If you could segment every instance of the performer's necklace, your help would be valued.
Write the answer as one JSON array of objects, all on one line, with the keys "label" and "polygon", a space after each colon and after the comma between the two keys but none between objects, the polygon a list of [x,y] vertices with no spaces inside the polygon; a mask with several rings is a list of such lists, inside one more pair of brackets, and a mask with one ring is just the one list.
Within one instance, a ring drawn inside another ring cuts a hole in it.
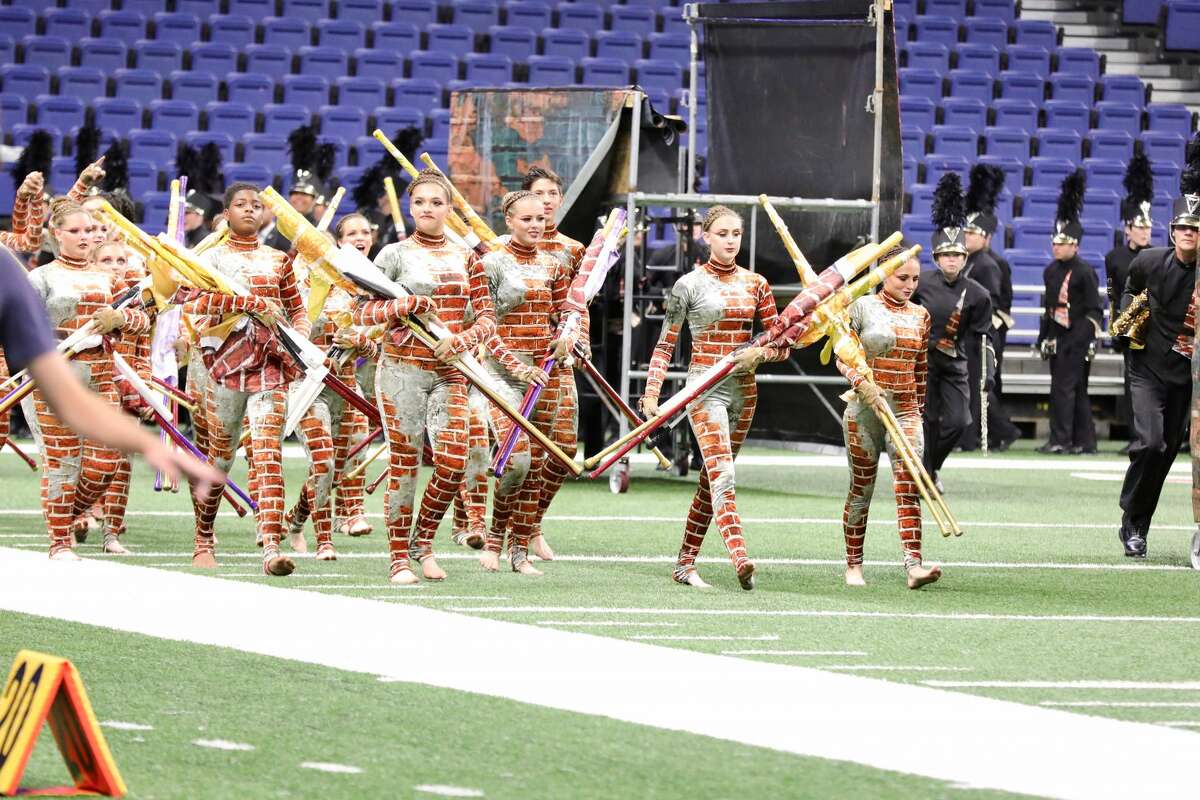
[{"label": "performer's necklace", "polygon": [[62,265],[70,269],[77,270],[83,270],[87,269],[89,263],[87,259],[68,256],[60,253],[58,260]]},{"label": "performer's necklace", "polygon": [[522,259],[530,260],[536,257],[537,253],[536,246],[530,246],[522,245],[511,237],[506,244],[507,249],[515,256]]},{"label": "performer's necklace", "polygon": [[446,238],[444,234],[436,236],[424,233],[417,229],[412,236],[421,246],[429,248],[437,248],[442,246],[446,243]]},{"label": "performer's necklace", "polygon": [[236,251],[245,252],[256,250],[261,245],[256,235],[244,236],[231,232],[229,236],[229,242],[230,248]]}]

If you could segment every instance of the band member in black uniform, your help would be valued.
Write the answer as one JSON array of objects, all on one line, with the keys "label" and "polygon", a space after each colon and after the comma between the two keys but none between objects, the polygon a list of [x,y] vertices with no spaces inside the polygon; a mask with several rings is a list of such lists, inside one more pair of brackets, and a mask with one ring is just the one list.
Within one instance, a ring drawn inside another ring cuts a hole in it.
[{"label": "band member in black uniform", "polygon": [[[1122,297],[1131,264],[1137,253],[1149,246],[1152,232],[1151,207],[1153,196],[1153,177],[1149,160],[1143,153],[1137,153],[1129,160],[1124,180],[1126,195],[1120,208],[1124,227],[1124,243],[1113,248],[1105,257],[1106,279],[1110,313],[1110,326],[1120,313]],[[1118,418],[1133,432],[1131,413],[1132,403],[1129,378],[1128,340],[1118,336],[1113,336],[1113,347],[1124,354],[1124,397],[1118,405]],[[1128,442],[1120,451],[1122,455],[1128,453]]]},{"label": "band member in black uniform", "polygon": [[1119,533],[1127,557],[1145,557],[1149,527],[1165,480],[1182,441],[1187,426],[1191,397],[1191,368],[1195,339],[1195,273],[1200,222],[1200,136],[1188,146],[1188,160],[1181,177],[1181,197],[1176,200],[1170,225],[1173,248],[1146,248],[1132,262],[1122,302],[1125,308],[1145,291],[1149,317],[1143,331],[1144,348],[1128,352],[1135,435],[1129,450],[1130,463],[1121,492],[1122,524]]},{"label": "band member in black uniform", "polygon": [[[933,257],[938,269],[923,271],[913,300],[930,311],[931,325],[929,339],[927,389],[924,417],[925,448],[924,463],[939,489],[943,491],[938,472],[972,419],[967,356],[968,347],[978,348],[991,323],[991,303],[987,291],[975,281],[962,275],[967,254],[963,228],[966,216],[959,177],[952,172],[942,177],[935,191],[932,216],[936,230],[933,240]],[[989,357],[988,374],[993,374]]]},{"label": "band member in black uniform", "polygon": [[988,377],[991,388],[988,392],[986,405],[982,400],[981,370],[983,346],[967,349],[973,420],[958,444],[965,450],[976,450],[981,443],[982,423],[986,414],[989,449],[1005,450],[1018,438],[1019,432],[1004,412],[998,390],[1000,358],[1006,338],[1006,329],[1012,325],[1011,311],[1012,297],[1011,267],[991,249],[991,239],[999,224],[995,211],[996,199],[1004,184],[1004,171],[999,167],[979,164],[972,168],[966,198],[967,215],[964,241],[969,254],[963,274],[975,280],[988,291],[993,311],[987,342],[992,351],[996,374]]},{"label": "band member in black uniform", "polygon": [[1038,452],[1056,454],[1096,453],[1096,439],[1088,392],[1088,377],[1095,350],[1095,340],[1102,330],[1102,314],[1099,298],[1098,278],[1093,267],[1078,257],[1079,242],[1084,232],[1079,218],[1083,203],[1085,176],[1081,169],[1063,179],[1057,209],[1057,219],[1052,244],[1053,260],[1044,270],[1043,314],[1040,323],[1037,345],[1043,359],[1049,361],[1051,377],[1050,396],[1050,439]]}]

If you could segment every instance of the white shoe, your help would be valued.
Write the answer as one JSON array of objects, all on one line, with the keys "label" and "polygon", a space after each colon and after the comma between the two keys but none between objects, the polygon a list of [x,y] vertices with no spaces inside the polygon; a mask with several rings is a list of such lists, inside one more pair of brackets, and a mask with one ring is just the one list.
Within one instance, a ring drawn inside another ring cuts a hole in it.
[{"label": "white shoe", "polygon": [[77,562],[83,560],[72,549],[63,549],[49,555],[50,560],[69,562]]},{"label": "white shoe", "polygon": [[1192,568],[1200,571],[1200,529],[1198,529],[1192,538],[1190,554],[1190,560]]}]

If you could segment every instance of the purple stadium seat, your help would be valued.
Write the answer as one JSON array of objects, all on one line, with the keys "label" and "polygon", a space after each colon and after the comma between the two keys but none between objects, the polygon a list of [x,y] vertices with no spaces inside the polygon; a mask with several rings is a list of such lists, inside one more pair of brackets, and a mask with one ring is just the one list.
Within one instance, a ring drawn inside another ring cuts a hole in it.
[{"label": "purple stadium seat", "polygon": [[1079,131],[1051,128],[1036,130],[1037,153],[1039,157],[1048,158],[1065,159],[1077,164],[1082,158],[1082,137]]},{"label": "purple stadium seat", "polygon": [[1030,157],[1030,135],[1026,130],[1019,128],[992,126],[984,129],[984,149],[987,155],[1001,157],[1016,158],[1023,163]]},{"label": "purple stadium seat", "polygon": [[1088,218],[1097,218],[1109,220],[1115,223],[1120,217],[1121,198],[1124,192],[1123,188],[1097,188],[1089,185],[1085,192],[1084,209],[1084,216]]},{"label": "purple stadium seat", "polygon": [[1055,71],[1085,75],[1095,80],[1099,79],[1100,69],[1100,58],[1097,52],[1090,48],[1073,48],[1063,47],[1056,50],[1056,57],[1057,65]]},{"label": "purple stadium seat", "polygon": [[206,130],[223,133],[237,139],[254,132],[256,124],[256,113],[254,108],[244,103],[218,101],[207,104],[205,110],[207,119]]},{"label": "purple stadium seat", "polygon": [[0,35],[0,63],[16,63],[16,46],[12,37],[4,35]]},{"label": "purple stadium seat", "polygon": [[165,130],[182,136],[188,132],[199,128],[199,110],[197,105],[189,101],[176,99],[166,100],[160,100],[151,101],[148,107],[150,114],[150,128],[155,129]]},{"label": "purple stadium seat", "polygon": [[403,56],[391,50],[360,48],[354,51],[355,75],[360,78],[368,78],[380,80],[386,83],[397,75],[403,74]]},{"label": "purple stadium seat", "polygon": [[76,180],[75,159],[69,156],[54,156],[52,159],[50,175],[46,176],[48,185],[52,187],[71,187]]},{"label": "purple stadium seat", "polygon": [[936,106],[933,100],[923,96],[901,94],[899,103],[902,125],[912,125],[927,131],[936,123]]},{"label": "purple stadium seat", "polygon": [[956,18],[944,16],[923,16],[916,19],[914,25],[917,32],[916,39],[920,41],[934,41],[943,43],[949,46],[955,46],[959,39],[959,24]]},{"label": "purple stadium seat", "polygon": [[335,168],[340,168],[348,166],[350,149],[346,140],[340,137],[322,134],[318,138],[318,142],[323,145],[328,144],[333,145],[335,154],[334,159],[334,164]]},{"label": "purple stadium seat", "polygon": [[1017,72],[1007,70],[1001,72],[998,78],[999,94],[1002,99],[1023,100],[1039,105],[1044,101],[1045,89],[1044,82],[1041,77],[1033,73]]},{"label": "purple stadium seat", "polygon": [[209,27],[210,41],[226,43],[238,48],[244,48],[254,43],[256,32],[256,26],[254,21],[251,17],[244,15],[236,15],[214,14],[209,19]]},{"label": "purple stadium seat", "polygon": [[490,47],[490,53],[507,56],[514,61],[524,61],[536,52],[537,46],[537,37],[533,30],[523,26],[493,26],[489,29]]},{"label": "purple stadium seat", "polygon": [[[1,6],[0,11],[0,28],[15,39],[36,34],[36,27],[37,17],[32,9],[19,6]],[[47,9],[47,13],[59,14],[66,9]]]},{"label": "purple stadium seat", "polygon": [[995,46],[988,44],[959,43],[957,47],[957,60],[956,65],[957,69],[980,71],[994,78],[1000,71],[1000,64],[999,51]]},{"label": "purple stadium seat", "polygon": [[246,72],[260,74],[274,80],[280,80],[285,75],[291,72],[293,56],[291,50],[283,46],[262,44],[250,44],[243,48],[246,58]]},{"label": "purple stadium seat", "polygon": [[302,19],[291,17],[275,17],[269,16],[261,20],[263,44],[276,45],[286,47],[294,51],[298,48],[311,45],[312,37],[309,23]]},{"label": "purple stadium seat", "polygon": [[1134,137],[1126,131],[1118,130],[1093,130],[1090,134],[1090,148],[1089,155],[1094,158],[1114,159],[1125,163],[1133,154],[1133,147]]},{"label": "purple stadium seat", "polygon": [[1122,22],[1129,24],[1157,24],[1164,0],[1123,0],[1122,7]]},{"label": "purple stadium seat", "polygon": [[139,198],[158,189],[158,170],[157,165],[150,161],[142,159],[128,159],[127,164],[129,179],[129,191],[132,197]]},{"label": "purple stadium seat", "polygon": [[1014,18],[1014,5],[1013,0],[973,0],[974,12],[975,16],[996,18],[1010,23]]},{"label": "purple stadium seat", "polygon": [[423,28],[437,22],[438,13],[436,0],[395,0],[392,13],[392,20],[400,20]]},{"label": "purple stadium seat", "polygon": [[465,56],[466,74],[466,79],[484,85],[500,86],[512,80],[513,69],[512,60],[507,56],[495,53],[472,53]]},{"label": "purple stadium seat", "polygon": [[[91,34],[91,14],[79,8],[47,8],[42,15],[45,35],[61,37],[69,41],[74,42]],[[0,29],[15,38],[31,35],[34,31],[23,32],[25,25],[10,26],[6,20],[0,20]]]},{"label": "purple stadium seat", "polygon": [[642,57],[643,45],[641,37],[637,34],[617,31],[601,31],[595,33],[596,49],[596,56],[599,57],[616,59],[631,63]]},{"label": "purple stadium seat", "polygon": [[226,81],[228,99],[232,102],[241,102],[257,108],[274,101],[275,93],[275,83],[267,76],[246,73],[227,74]]},{"label": "purple stadium seat", "polygon": [[1058,30],[1051,22],[1042,20],[1027,20],[1017,19],[1015,23],[1015,43],[1025,45],[1034,45],[1042,47],[1053,52],[1058,46]]},{"label": "purple stadium seat", "polygon": [[1200,51],[1200,3],[1193,0],[1166,0],[1166,18],[1164,26],[1163,49],[1168,52],[1193,52]]},{"label": "purple stadium seat", "polygon": [[581,84],[588,86],[625,86],[629,84],[629,66],[624,62],[616,59],[598,58],[585,58],[580,61],[582,72]]},{"label": "purple stadium seat", "polygon": [[925,0],[924,9],[926,15],[946,16],[956,19],[961,19],[966,17],[966,0]]},{"label": "purple stadium seat", "polygon": [[910,42],[905,49],[906,57],[905,67],[911,68],[932,70],[941,73],[948,71],[949,67],[949,48],[942,42]]},{"label": "purple stadium seat", "polygon": [[428,44],[427,50],[447,53],[460,57],[474,51],[474,32],[466,26],[449,24],[451,25],[431,25],[427,28]]},{"label": "purple stadium seat", "polygon": [[390,136],[395,132],[406,128],[413,127],[423,131],[425,127],[425,116],[420,110],[410,108],[377,107],[374,112],[374,126],[382,130]]},{"label": "purple stadium seat", "polygon": [[1051,73],[1051,62],[1049,50],[1038,45],[1015,44],[1009,46],[1007,50],[1007,68],[1014,72],[1022,72],[1031,73],[1046,79]]},{"label": "purple stadium seat", "polygon": [[394,52],[403,58],[411,51],[420,49],[420,32],[416,25],[406,21],[378,22],[372,28],[373,48],[377,50],[385,50]]},{"label": "purple stadium seat", "polygon": [[329,102],[330,89],[328,80],[319,75],[307,74],[285,75],[282,81],[282,102],[302,105],[314,111]]},{"label": "purple stadium seat", "polygon": [[85,120],[85,105],[83,100],[77,97],[49,95],[41,95],[36,98],[35,105],[35,124],[48,127],[56,127],[64,130],[83,125]]},{"label": "purple stadium seat", "polygon": [[1108,189],[1117,190],[1121,189],[1125,170],[1124,163],[1116,160],[1093,158],[1087,158],[1082,162],[1087,175],[1087,185],[1089,189]]},{"label": "purple stadium seat", "polygon": [[560,86],[575,84],[575,62],[571,59],[563,56],[543,55],[530,56],[528,61],[529,71],[529,84],[536,86]]},{"label": "purple stadium seat", "polygon": [[154,15],[155,39],[178,42],[182,46],[189,46],[199,41],[201,28],[200,20],[196,15],[180,12],[159,12]]},{"label": "purple stadium seat", "polygon": [[[354,186],[361,177],[366,165],[372,164],[387,155],[382,145],[372,136],[360,136],[352,141],[352,146],[359,168],[344,168],[338,170],[338,178],[344,186]],[[345,169],[357,170],[353,180],[345,181]]]},{"label": "purple stadium seat", "polygon": [[649,50],[649,57],[658,60],[671,60],[684,66],[686,70],[690,62],[690,42],[687,36],[669,33],[652,33],[648,36]]},{"label": "purple stadium seat", "polygon": [[544,29],[542,33],[542,54],[548,56],[560,56],[577,60],[587,57],[590,51],[590,39],[588,33],[575,29]]},{"label": "purple stadium seat", "polygon": [[343,105],[328,105],[321,108],[318,113],[321,121],[320,128],[322,135],[336,136],[346,140],[352,140],[365,134],[367,126],[367,116],[362,107]]},{"label": "purple stadium seat", "polygon": [[511,26],[516,25],[527,27],[535,31],[550,28],[552,23],[551,10],[549,4],[540,0],[515,0],[506,5],[506,23]]},{"label": "purple stadium seat", "polygon": [[279,136],[285,136],[296,128],[309,124],[313,113],[307,108],[301,105],[268,103],[263,107],[263,132],[268,135]]},{"label": "purple stadium seat", "polygon": [[909,187],[908,192],[910,196],[910,208],[909,213],[925,218],[929,218],[931,214],[932,203],[934,191],[934,186],[929,184],[914,184]]},{"label": "purple stadium seat", "polygon": [[973,161],[978,154],[978,136],[974,130],[965,126],[943,125],[935,125],[931,131],[932,139],[932,152],[937,155],[950,156],[960,156]]},{"label": "purple stadium seat", "polygon": [[275,11],[275,0],[227,0],[227,13],[245,15],[258,19],[268,16]]},{"label": "purple stadium seat", "polygon": [[1146,108],[1149,129],[1154,131],[1178,133],[1185,138],[1190,138],[1193,130],[1192,112],[1184,105],[1180,104],[1149,103]]},{"label": "purple stadium seat", "polygon": [[[188,12],[203,17],[218,10],[220,4],[204,0],[175,0],[174,6],[176,11]],[[151,0],[138,0],[133,4],[138,6],[137,10],[149,16],[162,10],[163,3],[159,3],[152,11],[150,7]],[[131,4],[131,0],[122,0],[122,8],[128,8]]]},{"label": "purple stadium seat", "polygon": [[917,242],[924,244],[930,242],[934,231],[934,227],[928,216],[923,217],[907,214],[902,217],[902,231],[906,240]]},{"label": "purple stadium seat", "polygon": [[32,35],[23,38],[23,62],[40,65],[50,70],[55,70],[60,67],[70,65],[71,59],[71,46],[67,39],[57,36],[42,36]]},{"label": "purple stadium seat", "polygon": [[155,40],[139,40],[133,44],[135,67],[142,69],[148,69],[164,75],[183,68],[183,49],[175,42],[162,42]]},{"label": "purple stadium seat", "polygon": [[120,11],[105,11],[98,15],[101,38],[121,40],[128,44],[146,37],[146,18],[141,13]]},{"label": "purple stadium seat", "polygon": [[424,113],[442,107],[442,91],[439,83],[429,79],[411,78],[405,79],[401,78],[394,80],[391,84],[395,104],[399,106],[409,106]]},{"label": "purple stadium seat", "polygon": [[[5,93],[20,95],[28,100],[50,92],[50,72],[45,67],[29,64],[5,64],[0,69],[0,79]],[[61,82],[64,72],[69,73],[80,70],[86,70],[85,74],[91,76],[99,76],[99,71],[85,68],[64,67],[58,70]],[[62,94],[70,93],[85,99],[96,97],[97,93],[79,94],[63,89]],[[102,87],[99,95],[104,95]]]},{"label": "purple stadium seat", "polygon": [[1043,249],[1047,247],[1053,235],[1053,214],[1048,216],[1030,217],[1025,216],[1014,218],[1013,223],[1013,247],[1021,249]]},{"label": "purple stadium seat", "polygon": [[422,148],[440,167],[445,168],[448,160],[449,141],[442,139],[428,139],[423,143]]},{"label": "purple stadium seat", "polygon": [[338,19],[358,22],[367,26],[384,19],[384,0],[338,0],[337,5]]},{"label": "purple stadium seat", "polygon": [[156,235],[165,231],[170,205],[170,192],[160,191],[145,195],[141,198],[142,202],[143,217],[141,222],[141,226],[145,232],[151,235]]},{"label": "purple stadium seat", "polygon": [[327,17],[331,15],[331,0],[282,0],[279,12],[281,16],[296,16],[308,19]]},{"label": "purple stadium seat", "polygon": [[146,160],[156,164],[162,164],[174,159],[177,145],[177,137],[171,132],[160,130],[152,130],[136,129],[130,131],[128,137],[130,148],[130,158]]},{"label": "purple stadium seat", "polygon": [[1100,81],[1102,92],[1102,100],[1129,103],[1135,106],[1140,110],[1145,106],[1146,96],[1146,87],[1136,75],[1102,75]]},{"label": "purple stadium seat", "polygon": [[[682,15],[682,8],[678,7],[669,7],[662,10],[660,14],[662,25],[662,32],[667,34],[689,36],[689,25]],[[907,35],[901,40],[899,31],[897,34],[897,41],[907,40]],[[907,22],[903,24],[907,27]]]},{"label": "purple stadium seat", "polygon": [[646,7],[626,5],[615,5],[610,8],[611,30],[635,33],[639,35],[654,31],[656,26],[656,13],[653,9]]},{"label": "purple stadium seat", "polygon": [[923,157],[926,151],[926,136],[925,131],[918,127],[906,126],[902,126],[901,131],[901,139],[902,149],[905,159],[911,158],[915,159]]},{"label": "purple stadium seat", "polygon": [[916,159],[905,155],[902,163],[903,185],[910,186],[917,182],[919,166]]},{"label": "purple stadium seat", "polygon": [[899,75],[900,94],[904,96],[918,96],[928,98],[936,102],[940,101],[942,94],[942,75],[931,70],[908,68],[900,68]]},{"label": "purple stadium seat", "polygon": [[942,106],[944,124],[969,127],[978,133],[983,131],[987,124],[987,105],[978,99],[968,98],[949,97],[944,100]]},{"label": "purple stadium seat", "polygon": [[1147,131],[1142,133],[1141,139],[1143,152],[1152,162],[1161,162],[1174,163],[1181,166],[1183,164],[1186,144],[1185,138],[1177,133],[1165,131]]},{"label": "purple stadium seat", "polygon": [[307,46],[298,49],[297,54],[300,74],[318,76],[322,77],[326,76],[345,75],[348,71],[349,58],[346,50],[336,46]]},{"label": "purple stadium seat", "polygon": [[443,139],[448,140],[450,135],[451,114],[449,109],[435,109],[428,116],[431,139]]},{"label": "purple stadium seat", "polygon": [[971,163],[965,158],[960,156],[930,155],[925,158],[925,180],[929,183],[936,184],[945,173],[952,172],[958,173],[965,183]]},{"label": "purple stadium seat", "polygon": [[1076,101],[1089,105],[1095,101],[1095,83],[1092,78],[1084,75],[1069,73],[1056,73],[1051,75],[1048,81],[1052,99],[1059,100]]},{"label": "purple stadium seat", "polygon": [[1141,131],[1141,109],[1133,104],[1106,100],[1095,103],[1095,108],[1097,112],[1097,127],[1106,130],[1124,130],[1132,136],[1138,136]]},{"label": "purple stadium seat", "polygon": [[1090,129],[1090,111],[1088,106],[1079,102],[1048,100],[1043,105],[1046,118],[1046,127],[1073,130],[1083,133]]},{"label": "purple stadium seat", "polygon": [[384,82],[377,78],[358,76],[345,76],[336,79],[335,84],[338,90],[338,104],[354,106],[358,109],[367,109],[382,105],[386,102],[386,86]]},{"label": "purple stadium seat", "polygon": [[[1173,192],[1168,192],[1156,191],[1154,199],[1152,202],[1152,219],[1162,222],[1171,219],[1173,216],[1172,210],[1175,197]],[[1172,183],[1172,188],[1177,190],[1177,186]]]},{"label": "purple stadium seat", "polygon": [[[201,106],[209,102],[216,100],[218,96],[219,82],[216,76],[206,73],[174,70],[169,73],[172,99],[189,101]],[[257,80],[257,75],[251,77]]]},{"label": "purple stadium seat", "polygon": [[219,42],[194,43],[190,48],[191,58],[191,70],[221,74],[237,71],[238,54],[233,45]]},{"label": "purple stadium seat", "polygon": [[992,108],[994,113],[993,121],[996,126],[1020,128],[1030,132],[1038,128],[1038,108],[1032,101],[1025,99],[1002,98],[992,102]]},{"label": "purple stadium seat", "polygon": [[459,71],[459,62],[456,56],[449,53],[437,51],[414,51],[410,56],[410,76],[414,78],[429,79],[442,83],[458,79]]},{"label": "purple stadium seat", "polygon": [[896,0],[893,4],[893,11],[894,15],[897,20],[912,20],[917,14],[917,4],[916,0]]},{"label": "purple stadium seat", "polygon": [[986,103],[991,101],[993,97],[993,79],[985,72],[979,72],[971,70],[955,69],[949,72],[949,96],[960,98],[972,98]]},{"label": "purple stadium seat", "polygon": [[984,155],[977,158],[977,163],[1000,167],[1005,174],[1005,187],[1009,190],[1020,190],[1023,184],[1026,159],[999,155]]},{"label": "purple stadium seat", "polygon": [[58,128],[39,126],[31,124],[16,124],[9,127],[12,138],[12,145],[20,147],[27,146],[33,134],[38,131],[44,131],[52,138],[52,152],[57,155],[63,151],[64,132]]},{"label": "purple stadium seat", "polygon": [[452,21],[456,24],[464,25],[474,31],[481,32],[486,31],[493,25],[499,24],[499,9],[495,0],[452,0],[451,8],[452,12]]},{"label": "purple stadium seat", "polygon": [[365,27],[361,22],[340,19],[326,19],[318,21],[317,28],[318,43],[323,47],[337,48],[348,52],[367,45]]},{"label": "purple stadium seat", "polygon": [[[1081,252],[1105,253],[1114,247],[1114,231],[1112,223],[1105,219],[1086,217],[1082,221],[1084,232],[1080,244]],[[1098,263],[1093,260],[1084,258],[1091,263]],[[1085,205],[1085,212],[1091,212]]]},{"label": "purple stadium seat", "polygon": [[216,145],[222,156],[223,162],[228,163],[235,161],[235,145],[233,137],[223,133],[212,131],[203,132],[198,131],[187,134],[184,139],[188,144],[198,150],[211,143]]},{"label": "purple stadium seat", "polygon": [[588,32],[601,30],[604,26],[604,13],[602,8],[597,4],[589,2],[560,2],[557,7],[558,21],[558,27],[566,29],[572,28]]},{"label": "purple stadium seat", "polygon": [[128,65],[128,46],[123,42],[106,40],[88,37],[79,41],[80,66],[96,68],[108,73]]},{"label": "purple stadium seat", "polygon": [[675,62],[649,59],[640,59],[633,64],[637,72],[637,81],[640,86],[647,89],[658,88],[673,92],[683,85],[683,68]]},{"label": "purple stadium seat", "polygon": [[0,120],[5,125],[20,124],[27,122],[29,102],[22,96],[16,94],[0,93]]},{"label": "purple stadium seat", "polygon": [[262,164],[254,163],[237,163],[224,165],[223,170],[227,186],[237,182],[250,183],[261,188],[271,185],[274,180],[274,172]]},{"label": "purple stadium seat", "polygon": [[1031,177],[1031,185],[1051,187],[1057,190],[1064,178],[1075,170],[1076,166],[1071,160],[1059,158],[1037,156],[1030,159]]},{"label": "purple stadium seat", "polygon": [[113,79],[116,97],[122,97],[136,100],[144,104],[162,97],[162,79],[160,74],[149,70],[135,69],[122,69],[113,72]]}]

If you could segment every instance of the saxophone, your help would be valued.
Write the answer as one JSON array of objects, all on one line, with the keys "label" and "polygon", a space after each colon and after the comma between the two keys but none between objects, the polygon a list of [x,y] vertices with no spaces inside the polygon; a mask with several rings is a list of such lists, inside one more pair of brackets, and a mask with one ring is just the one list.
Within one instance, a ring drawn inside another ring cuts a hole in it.
[{"label": "saxophone", "polygon": [[1150,308],[1148,302],[1148,291],[1144,290],[1133,298],[1128,307],[1110,322],[1109,334],[1114,337],[1121,336],[1128,338],[1130,349],[1144,349],[1144,331],[1150,315]]}]

